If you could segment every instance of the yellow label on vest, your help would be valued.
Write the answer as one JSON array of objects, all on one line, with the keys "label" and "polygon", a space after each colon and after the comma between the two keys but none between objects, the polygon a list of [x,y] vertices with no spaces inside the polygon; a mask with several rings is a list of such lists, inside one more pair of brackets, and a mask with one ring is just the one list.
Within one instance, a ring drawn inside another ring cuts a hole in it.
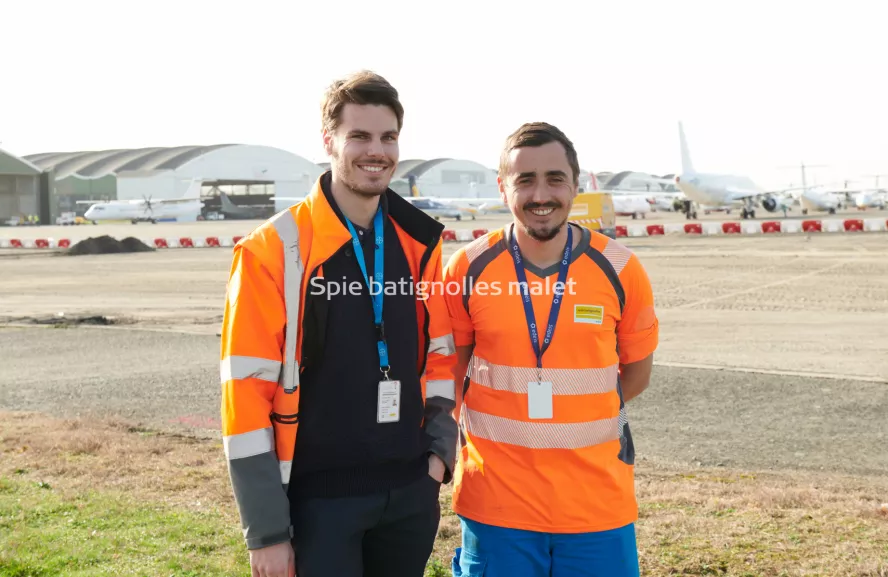
[{"label": "yellow label on vest", "polygon": [[583,305],[577,304],[574,308],[574,321],[580,323],[587,323],[600,325],[603,323],[604,311],[603,306],[593,305]]}]

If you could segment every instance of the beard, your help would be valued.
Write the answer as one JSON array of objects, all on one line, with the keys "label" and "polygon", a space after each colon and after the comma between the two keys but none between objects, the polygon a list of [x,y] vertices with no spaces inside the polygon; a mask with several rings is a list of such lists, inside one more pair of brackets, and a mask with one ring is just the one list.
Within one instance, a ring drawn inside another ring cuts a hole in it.
[{"label": "beard", "polygon": [[[550,241],[556,237],[567,222],[566,218],[557,224],[546,226],[539,226],[535,228],[528,224],[523,223],[524,232],[529,237],[537,241],[544,242]],[[523,210],[529,210],[541,208],[552,208],[555,210],[562,208],[562,204],[555,202],[539,203],[533,202],[529,202],[524,205]]]},{"label": "beard", "polygon": [[[390,180],[381,176],[374,178],[363,171],[357,166],[357,162],[353,163],[349,162],[334,151],[332,158],[331,166],[334,168],[340,182],[357,195],[368,197],[375,197],[384,194],[389,186]],[[384,166],[384,172],[390,168],[391,162],[378,163]],[[373,161],[366,164],[373,164],[379,161]]]}]

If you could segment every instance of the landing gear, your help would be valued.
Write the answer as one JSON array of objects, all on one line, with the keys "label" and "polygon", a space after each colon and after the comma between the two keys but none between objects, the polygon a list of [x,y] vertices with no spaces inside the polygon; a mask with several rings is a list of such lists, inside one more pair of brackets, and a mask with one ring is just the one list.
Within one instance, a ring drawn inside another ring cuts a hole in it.
[{"label": "landing gear", "polygon": [[745,206],[741,210],[741,219],[755,219],[755,207],[754,203],[751,199],[747,199]]},{"label": "landing gear", "polygon": [[692,201],[688,200],[684,200],[682,203],[682,210],[686,216],[686,220],[697,219],[697,213]]}]

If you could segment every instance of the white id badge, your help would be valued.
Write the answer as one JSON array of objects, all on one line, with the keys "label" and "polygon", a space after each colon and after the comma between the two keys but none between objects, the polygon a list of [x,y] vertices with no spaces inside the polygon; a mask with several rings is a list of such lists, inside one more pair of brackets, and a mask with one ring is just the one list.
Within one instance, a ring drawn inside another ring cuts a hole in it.
[{"label": "white id badge", "polygon": [[400,381],[396,380],[379,381],[378,405],[377,410],[377,423],[390,423],[399,421],[400,413]]},{"label": "white id badge", "polygon": [[528,400],[529,418],[534,419],[553,419],[553,391],[552,382],[528,382]]}]

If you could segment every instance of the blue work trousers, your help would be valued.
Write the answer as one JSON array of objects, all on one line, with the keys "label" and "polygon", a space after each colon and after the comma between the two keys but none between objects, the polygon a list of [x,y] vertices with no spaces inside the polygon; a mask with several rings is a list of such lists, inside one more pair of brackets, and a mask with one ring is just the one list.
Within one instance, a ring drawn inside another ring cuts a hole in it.
[{"label": "blue work trousers", "polygon": [[461,517],[462,546],[457,548],[452,564],[453,577],[639,577],[639,567],[634,524],[607,531],[573,534],[536,532],[491,526]]}]

